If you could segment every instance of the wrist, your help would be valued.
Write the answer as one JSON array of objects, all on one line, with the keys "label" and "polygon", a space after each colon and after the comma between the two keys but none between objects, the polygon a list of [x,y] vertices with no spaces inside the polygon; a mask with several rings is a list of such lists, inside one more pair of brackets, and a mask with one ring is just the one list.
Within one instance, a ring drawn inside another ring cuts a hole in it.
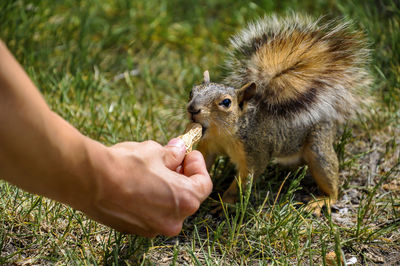
[{"label": "wrist", "polygon": [[48,174],[42,178],[49,180],[45,188],[44,195],[69,205],[76,209],[83,210],[92,204],[94,196],[94,189],[96,182],[95,172],[93,166],[94,157],[104,146],[100,143],[89,138],[83,135],[76,129],[55,113],[50,111],[52,115],[48,116],[49,122],[52,126],[51,130],[51,134],[48,134],[47,138],[54,146],[53,156],[48,162]]},{"label": "wrist", "polygon": [[100,165],[105,166],[106,162],[104,158],[106,153],[106,147],[102,144],[82,135],[82,139],[80,139],[77,145],[76,154],[77,158],[74,160],[74,164],[71,182],[75,183],[69,190],[66,200],[66,203],[73,207],[82,211],[86,211],[94,207],[99,188],[99,179],[103,178],[104,174],[99,166]]}]

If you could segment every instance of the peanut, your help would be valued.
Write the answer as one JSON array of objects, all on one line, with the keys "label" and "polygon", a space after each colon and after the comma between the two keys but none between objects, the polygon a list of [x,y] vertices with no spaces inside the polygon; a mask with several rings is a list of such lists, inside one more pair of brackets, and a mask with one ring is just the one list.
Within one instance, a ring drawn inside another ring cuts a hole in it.
[{"label": "peanut", "polygon": [[200,139],[202,135],[202,127],[200,124],[196,123],[190,123],[186,128],[185,132],[186,133],[178,137],[180,138],[184,141],[186,149],[186,154],[190,153],[192,151],[193,145],[195,145]]}]

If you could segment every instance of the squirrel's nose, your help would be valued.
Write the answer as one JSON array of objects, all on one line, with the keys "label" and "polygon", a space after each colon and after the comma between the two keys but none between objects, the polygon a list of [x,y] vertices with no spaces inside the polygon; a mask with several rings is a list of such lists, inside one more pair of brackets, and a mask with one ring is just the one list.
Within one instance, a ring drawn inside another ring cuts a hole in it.
[{"label": "squirrel's nose", "polygon": [[187,108],[188,112],[193,115],[199,114],[201,111],[201,109],[195,104],[194,103],[190,104]]}]

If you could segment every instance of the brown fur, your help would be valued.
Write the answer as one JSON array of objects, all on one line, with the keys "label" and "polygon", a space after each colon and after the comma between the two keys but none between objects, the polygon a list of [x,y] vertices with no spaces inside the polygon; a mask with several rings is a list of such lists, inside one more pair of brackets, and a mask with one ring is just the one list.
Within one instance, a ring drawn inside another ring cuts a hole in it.
[{"label": "brown fur", "polygon": [[[329,22],[321,25],[307,17],[294,15],[283,18],[267,17],[251,25],[232,38],[232,45],[227,65],[231,71],[224,81],[225,85],[210,82],[208,72],[204,82],[192,89],[188,110],[191,121],[202,124],[204,133],[199,145],[199,149],[205,157],[209,169],[217,155],[227,155],[236,166],[243,185],[249,175],[259,176],[272,158],[285,162],[302,162],[308,165],[311,173],[320,188],[333,202],[338,197],[338,162],[333,146],[337,124],[349,118],[363,100],[371,80],[368,72],[365,66],[369,59],[362,34],[349,30],[349,24]],[[234,202],[237,190],[237,185],[235,180],[224,194],[223,201]]]},{"label": "brown fur", "polygon": [[252,82],[256,83],[262,99],[272,114],[280,116],[287,121],[308,124],[316,122],[323,116],[332,119],[344,121],[349,115],[353,114],[360,102],[360,96],[364,97],[368,95],[365,90],[370,86],[371,78],[365,67],[369,60],[365,39],[362,33],[351,30],[351,23],[332,21],[321,24],[319,20],[313,21],[310,17],[293,14],[289,16],[280,18],[274,16],[266,17],[250,25],[232,38],[229,58],[226,64],[229,72],[224,83],[234,87],[239,87]]}]

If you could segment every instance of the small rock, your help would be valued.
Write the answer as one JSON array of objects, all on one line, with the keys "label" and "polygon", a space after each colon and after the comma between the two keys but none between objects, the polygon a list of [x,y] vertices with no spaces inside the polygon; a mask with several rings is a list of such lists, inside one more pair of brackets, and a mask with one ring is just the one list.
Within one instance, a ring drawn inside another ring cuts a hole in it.
[{"label": "small rock", "polygon": [[346,264],[349,265],[353,265],[357,263],[357,258],[356,257],[352,257],[348,259]]},{"label": "small rock", "polygon": [[339,209],[339,214],[347,214],[349,211],[350,210],[346,207],[342,208]]}]

